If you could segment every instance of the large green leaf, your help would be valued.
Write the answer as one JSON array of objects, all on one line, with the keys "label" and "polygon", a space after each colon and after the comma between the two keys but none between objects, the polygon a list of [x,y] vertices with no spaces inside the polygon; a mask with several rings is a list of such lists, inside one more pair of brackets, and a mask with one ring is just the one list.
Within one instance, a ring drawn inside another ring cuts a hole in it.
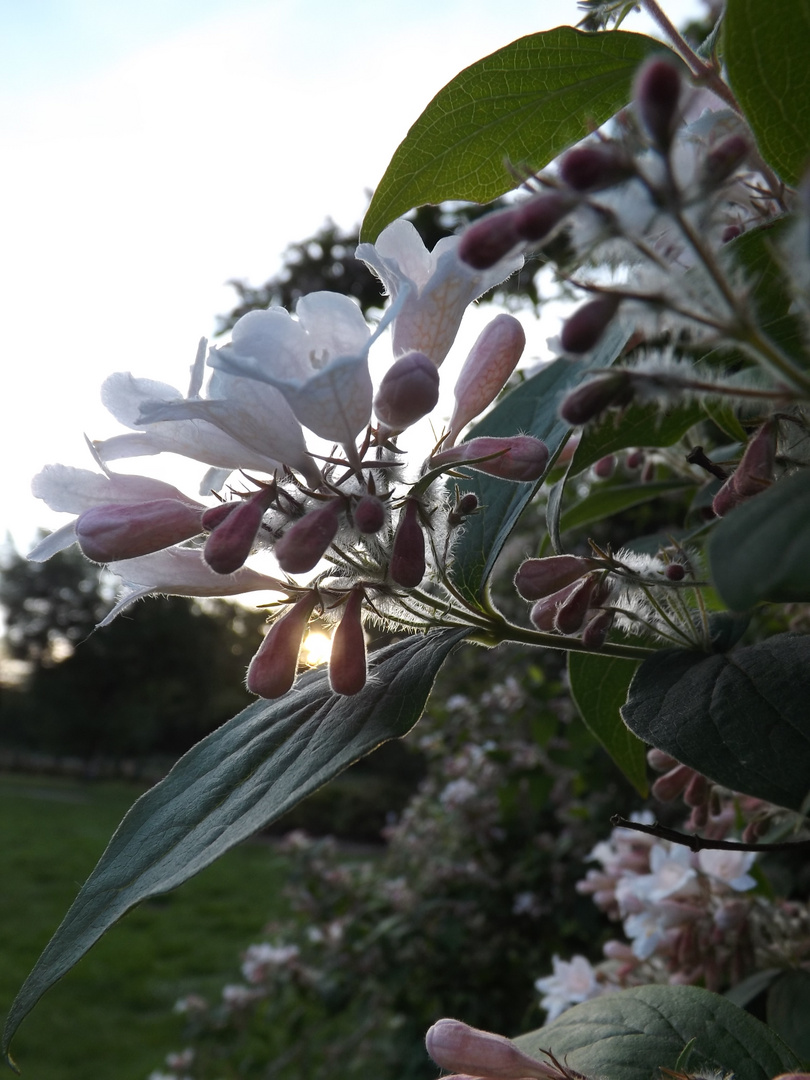
[{"label": "large green leaf", "polygon": [[668,52],[661,43],[643,35],[618,30],[594,34],[561,27],[521,38],[463,70],[435,96],[401,142],[377,188],[363,223],[362,239],[373,241],[386,224],[414,207],[447,199],[487,202],[517,186],[507,161],[535,171],[617,112],[629,99],[632,80],[637,67],[652,51]]},{"label": "large green leaf", "polygon": [[805,1063],[810,1063],[810,1025],[807,1020],[810,1016],[810,972],[802,969],[785,970],[772,984],[767,995],[767,1024],[798,1053]]},{"label": "large green leaf", "polygon": [[572,697],[586,725],[643,798],[648,794],[645,744],[622,722],[620,711],[627,698],[629,688],[637,664],[631,661],[593,654],[571,652],[568,657],[568,669]]},{"label": "large green leaf", "polygon": [[569,1009],[549,1025],[515,1040],[523,1051],[541,1058],[547,1049],[570,1069],[584,1075],[609,1080],[649,1080],[660,1075],[661,1067],[674,1069],[687,1044],[694,1040],[687,1063],[690,1075],[701,1069],[717,1070],[721,1075],[733,1074],[737,1080],[766,1080],[799,1067],[798,1058],[767,1026],[721,996],[690,986],[650,985],[607,994]]},{"label": "large green leaf", "polygon": [[632,404],[622,411],[609,410],[597,420],[585,428],[575,454],[570,473],[575,476],[604,457],[626,448],[665,447],[678,442],[688,430],[703,419],[703,413],[699,403],[691,402],[675,406],[663,412],[656,403]]},{"label": "large green leaf", "polygon": [[662,750],[728,788],[800,811],[810,788],[810,636],[782,634],[726,654],[708,655],[690,651],[664,650],[641,664],[630,686],[629,697],[621,712],[625,722],[642,740]]},{"label": "large green leaf", "polygon": [[799,181],[810,160],[810,81],[807,77],[808,57],[810,53],[810,0],[727,0],[724,23],[724,49],[729,81],[752,127],[763,157],[789,185]]},{"label": "large green leaf", "polygon": [[256,702],[187,752],[164,779],[134,804],[18,995],[7,1021],[3,1046],[5,1052],[19,1024],[46,990],[75,965],[105,931],[137,903],[180,885],[239,842],[278,817],[339,772],[386,740],[403,736],[419,718],[439,667],[467,630],[451,630],[404,639],[373,654],[368,682],[361,693],[347,698],[331,693],[325,668],[310,672],[281,700]]},{"label": "large green leaf", "polygon": [[[483,436],[511,436],[519,433],[533,435],[543,440],[549,448],[552,462],[572,429],[558,417],[558,407],[562,399],[591,367],[608,367],[621,351],[629,336],[629,330],[617,321],[608,331],[597,349],[585,360],[558,359],[509,394],[469,432],[468,439]],[[451,575],[456,585],[471,599],[479,598],[504,544],[524,510],[543,482],[516,484],[469,470],[463,470],[469,478],[460,486],[478,496],[479,510],[465,524],[464,531],[454,548]]]},{"label": "large green leaf", "polygon": [[810,470],[805,469],[778,482],[728,513],[712,530],[708,551],[712,579],[723,601],[734,610],[743,611],[764,600],[775,602],[802,602],[810,600]]}]

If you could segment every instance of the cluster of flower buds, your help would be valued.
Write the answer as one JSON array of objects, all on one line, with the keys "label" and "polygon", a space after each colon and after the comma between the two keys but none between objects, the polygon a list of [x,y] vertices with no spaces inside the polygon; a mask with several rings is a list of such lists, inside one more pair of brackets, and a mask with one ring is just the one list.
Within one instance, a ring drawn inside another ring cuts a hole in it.
[{"label": "cluster of flower buds", "polygon": [[725,481],[715,496],[711,507],[717,516],[721,517],[736,506],[763,491],[773,482],[778,436],[778,420],[770,419],[760,427],[749,441],[738,467]]},{"label": "cluster of flower buds", "polygon": [[608,569],[603,561],[587,557],[562,555],[523,561],[513,582],[519,594],[525,599],[534,602],[530,614],[531,621],[538,630],[569,635],[581,634],[583,643],[588,647],[595,648],[604,643],[615,617],[614,612],[604,607],[612,590]]},{"label": "cluster of flower buds", "polygon": [[[354,695],[363,688],[368,674],[363,619],[369,617],[410,629],[423,623],[464,625],[465,610],[448,615],[453,600],[444,586],[453,540],[478,505],[475,495],[457,487],[454,499],[446,489],[472,469],[516,483],[536,482],[548,466],[549,453],[542,441],[526,436],[461,440],[465,428],[498,397],[526,347],[524,329],[512,315],[500,314],[483,329],[463,365],[455,387],[453,414],[433,422],[445,430],[436,453],[408,464],[397,436],[437,408],[441,368],[468,305],[522,264],[521,257],[496,259],[483,270],[473,269],[459,258],[460,237],[449,238],[428,253],[412,225],[400,220],[383,231],[376,245],[361,244],[357,254],[382,280],[393,301],[373,333],[353,299],[324,291],[300,298],[294,316],[279,308],[249,312],[234,325],[230,344],[212,350],[200,343],[187,396],[163,384],[121,373],[109,377],[102,393],[111,412],[134,431],[92,445],[100,473],[51,465],[33,481],[35,494],[75,519],[34,549],[30,557],[41,560],[76,541],[91,560],[110,565],[128,587],[111,616],[133,599],[157,591],[189,596],[223,596],[261,589],[274,593],[276,616],[248,669],[248,688],[266,698],[287,694],[295,682],[304,637],[313,616],[335,624],[328,675],[335,694]],[[199,502],[164,481],[112,473],[110,461],[171,450],[208,465]],[[393,327],[393,356],[374,393],[368,361],[370,348],[388,324]],[[248,565],[253,556],[270,558],[271,574],[262,574]]]}]

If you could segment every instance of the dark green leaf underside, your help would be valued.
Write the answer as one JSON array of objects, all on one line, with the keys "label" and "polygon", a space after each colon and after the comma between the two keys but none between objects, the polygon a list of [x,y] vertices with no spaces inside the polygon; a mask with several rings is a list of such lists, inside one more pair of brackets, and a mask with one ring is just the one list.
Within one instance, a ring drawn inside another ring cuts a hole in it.
[{"label": "dark green leaf underside", "polygon": [[236,844],[274,820],[343,769],[386,740],[404,736],[419,718],[440,665],[467,631],[455,630],[408,638],[379,651],[372,658],[368,682],[360,694],[345,698],[331,693],[324,667],[304,675],[290,694],[273,702],[258,701],[217,730],[182,757],[165,779],[138,800],[121,823],[113,839],[18,995],[7,1021],[3,1042],[5,1052],[18,1026],[44,992],[76,964],[101,935],[137,903],[182,884]]}]

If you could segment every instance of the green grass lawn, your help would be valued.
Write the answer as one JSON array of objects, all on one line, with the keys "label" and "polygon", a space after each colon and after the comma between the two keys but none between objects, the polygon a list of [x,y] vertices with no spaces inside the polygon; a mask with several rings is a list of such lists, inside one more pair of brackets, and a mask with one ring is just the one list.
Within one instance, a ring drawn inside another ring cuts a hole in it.
[{"label": "green grass lawn", "polygon": [[[174,892],[141,905],[118,923],[40,1003],[22,1026],[13,1045],[14,1057],[26,1080],[145,1080],[151,1070],[161,1068],[166,1051],[183,1049],[183,1018],[171,1013],[175,999],[194,991],[215,997],[224,981],[239,981],[239,951],[260,938],[263,925],[285,913],[281,895],[286,863],[266,842],[245,843]],[[39,777],[0,776],[0,856],[3,862],[0,889],[0,1011],[4,1017],[15,994],[100,855],[120,819],[138,795],[139,789],[120,783],[83,783]]]}]

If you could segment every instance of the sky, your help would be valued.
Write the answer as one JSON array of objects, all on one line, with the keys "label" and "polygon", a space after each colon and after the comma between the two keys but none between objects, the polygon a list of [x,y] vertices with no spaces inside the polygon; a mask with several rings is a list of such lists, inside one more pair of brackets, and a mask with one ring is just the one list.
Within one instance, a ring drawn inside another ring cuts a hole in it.
[{"label": "sky", "polygon": [[[409,127],[435,93],[462,68],[520,36],[578,20],[575,0],[544,0],[536,4],[498,5],[482,0],[342,0],[0,0],[0,332],[3,342],[0,437],[5,465],[0,518],[0,538],[10,529],[19,548],[26,551],[38,525],[51,529],[66,521],[32,498],[29,479],[50,461],[93,468],[83,437],[102,438],[121,431],[99,402],[99,388],[106,375],[123,369],[184,388],[199,339],[215,329],[217,315],[229,311],[236,296],[225,283],[233,277],[259,284],[278,271],[284,247],[315,232],[328,216],[347,229],[362,219],[368,196]],[[672,0],[664,6],[677,23],[700,9],[699,0]],[[651,23],[635,16],[624,27],[650,33]]]}]

